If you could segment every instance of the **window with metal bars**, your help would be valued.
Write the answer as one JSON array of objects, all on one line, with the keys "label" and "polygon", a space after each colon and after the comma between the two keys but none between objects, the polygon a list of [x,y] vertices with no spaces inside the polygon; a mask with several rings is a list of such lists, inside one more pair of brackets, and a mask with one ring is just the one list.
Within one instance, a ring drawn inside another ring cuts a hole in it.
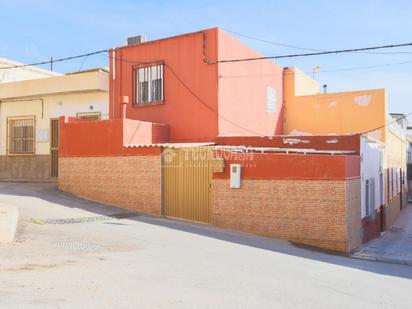
[{"label": "window with metal bars", "polygon": [[8,119],[8,154],[34,154],[35,140],[35,130],[34,126],[35,122],[35,117],[30,118]]},{"label": "window with metal bars", "polygon": [[99,112],[86,112],[82,113],[77,113],[77,118],[85,120],[100,120],[101,118],[101,113]]},{"label": "window with metal bars", "polygon": [[162,63],[159,64],[139,66],[133,70],[134,78],[134,104],[140,105],[162,103],[164,99],[164,80],[163,75],[164,67]]}]

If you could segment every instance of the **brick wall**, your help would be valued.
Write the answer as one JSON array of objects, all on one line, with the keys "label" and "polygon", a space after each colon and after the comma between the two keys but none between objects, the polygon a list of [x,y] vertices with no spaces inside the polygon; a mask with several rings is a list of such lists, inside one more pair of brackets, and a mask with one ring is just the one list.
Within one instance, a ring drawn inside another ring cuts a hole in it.
[{"label": "brick wall", "polygon": [[298,243],[343,252],[348,252],[360,244],[359,230],[360,226],[360,220],[359,179],[345,180],[263,180],[243,179],[241,189],[229,189],[229,179],[213,179],[212,185],[213,191],[212,223],[217,226],[249,232],[267,236],[285,239]]},{"label": "brick wall", "polygon": [[59,159],[59,188],[64,191],[70,192],[83,198],[99,202],[113,205],[130,210],[143,212],[156,215],[161,215],[161,160],[160,155],[143,155],[139,156],[89,157],[64,157]]},{"label": "brick wall", "polygon": [[361,235],[361,229],[362,225],[361,218],[361,189],[360,178],[353,178],[345,181],[345,218],[346,240],[346,247],[345,251],[349,252],[356,248],[360,246],[362,242]]}]

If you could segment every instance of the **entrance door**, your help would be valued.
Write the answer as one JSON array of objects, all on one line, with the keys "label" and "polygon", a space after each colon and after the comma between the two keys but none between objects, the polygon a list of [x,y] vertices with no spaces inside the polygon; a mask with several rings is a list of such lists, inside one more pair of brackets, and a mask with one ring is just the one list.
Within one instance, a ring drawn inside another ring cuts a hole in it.
[{"label": "entrance door", "polygon": [[168,148],[163,151],[162,156],[162,170],[163,214],[167,216],[185,219],[193,221],[211,223],[211,187],[212,165],[212,149],[205,147],[194,147],[192,148]]},{"label": "entrance door", "polygon": [[59,124],[58,119],[51,119],[50,126],[51,130],[50,131],[50,144],[51,164],[51,177],[55,178],[58,177],[58,160],[59,156],[58,147],[58,138]]}]

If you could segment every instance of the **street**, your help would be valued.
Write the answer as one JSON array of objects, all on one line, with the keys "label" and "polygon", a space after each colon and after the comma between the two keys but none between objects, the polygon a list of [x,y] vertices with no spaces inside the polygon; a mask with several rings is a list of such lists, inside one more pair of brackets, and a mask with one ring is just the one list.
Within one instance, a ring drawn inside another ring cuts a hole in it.
[{"label": "street", "polygon": [[0,187],[0,203],[19,206],[20,220],[16,241],[11,244],[0,244],[0,308],[255,308],[412,308],[412,267],[408,266],[357,259],[315,251],[293,245],[289,242],[220,229],[206,225],[140,215],[133,215],[122,210],[86,201],[58,191],[54,183],[13,183],[1,182]]}]

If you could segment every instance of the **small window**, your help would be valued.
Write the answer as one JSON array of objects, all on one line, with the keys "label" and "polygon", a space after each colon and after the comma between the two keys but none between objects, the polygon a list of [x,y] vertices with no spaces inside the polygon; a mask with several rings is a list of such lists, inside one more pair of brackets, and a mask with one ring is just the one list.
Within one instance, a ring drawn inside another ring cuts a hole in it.
[{"label": "small window", "polygon": [[35,133],[34,129],[35,119],[34,117],[29,117],[25,118],[14,118],[8,119],[8,154],[15,155],[21,155],[34,154],[35,140]]},{"label": "small window", "polygon": [[164,91],[163,64],[157,64],[151,65],[140,66],[134,69],[133,73],[134,75],[134,103],[140,105],[161,103],[164,99]]},{"label": "small window", "polygon": [[101,113],[99,112],[87,112],[83,113],[77,113],[77,118],[87,120],[100,120],[101,118]]},{"label": "small window", "polygon": [[268,86],[267,89],[267,112],[271,113],[275,113],[277,109],[277,90],[274,88],[270,86]]}]

